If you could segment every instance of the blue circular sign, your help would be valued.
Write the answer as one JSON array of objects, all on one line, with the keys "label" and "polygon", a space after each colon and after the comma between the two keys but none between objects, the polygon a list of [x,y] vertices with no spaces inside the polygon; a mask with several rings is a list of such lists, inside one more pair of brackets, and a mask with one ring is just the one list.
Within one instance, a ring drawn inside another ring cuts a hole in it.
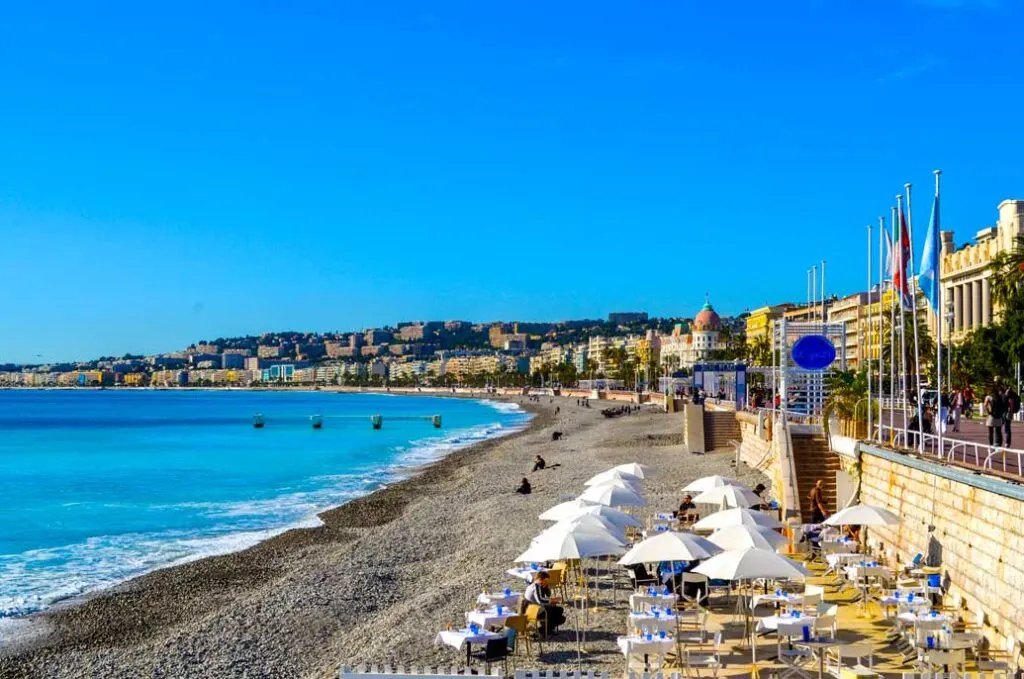
[{"label": "blue circular sign", "polygon": [[808,370],[821,370],[830,366],[836,357],[836,349],[829,339],[821,335],[808,335],[797,340],[792,349],[792,356],[795,363],[802,368]]}]

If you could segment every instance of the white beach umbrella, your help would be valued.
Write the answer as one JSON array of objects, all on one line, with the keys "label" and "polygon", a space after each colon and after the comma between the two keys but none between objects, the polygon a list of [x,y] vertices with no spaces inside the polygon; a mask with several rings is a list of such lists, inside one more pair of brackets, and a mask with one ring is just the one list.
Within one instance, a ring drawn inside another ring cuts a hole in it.
[{"label": "white beach umbrella", "polygon": [[587,480],[583,485],[588,486],[597,485],[608,481],[619,480],[625,481],[630,483],[637,487],[641,487],[643,478],[613,468],[600,473]]},{"label": "white beach umbrella", "polygon": [[587,515],[595,515],[622,529],[629,527],[642,528],[643,524],[638,519],[612,507],[594,504],[584,501],[574,500],[556,506],[540,515],[540,520],[561,521]]},{"label": "white beach umbrella", "polygon": [[634,462],[618,465],[612,468],[614,470],[618,470],[642,479],[646,479],[656,475],[654,470],[651,467]]},{"label": "white beach umbrella", "polygon": [[632,490],[638,494],[643,494],[643,488],[639,483],[632,481],[627,477],[623,478],[614,478],[605,480],[595,484],[584,484],[588,487],[601,486],[612,486],[620,488],[624,488]]},{"label": "white beach umbrella", "polygon": [[694,572],[705,575],[710,578],[731,581],[761,579],[791,579],[805,576],[808,572],[802,565],[773,551],[754,548],[725,551],[705,561],[692,570]]},{"label": "white beach umbrella", "polygon": [[889,510],[876,506],[861,504],[856,504],[839,511],[824,521],[825,524],[834,526],[857,525],[870,526],[895,525],[900,523],[900,518]]},{"label": "white beach umbrella", "polygon": [[729,478],[717,475],[713,475],[697,479],[681,489],[683,492],[700,493],[719,487],[728,486],[732,486],[745,487],[739,481]]},{"label": "white beach umbrella", "polygon": [[776,531],[762,526],[738,525],[719,529],[709,536],[708,540],[723,550],[733,550],[751,548],[763,549],[773,551],[787,543],[787,539]]},{"label": "white beach umbrella", "polygon": [[667,561],[689,561],[706,559],[722,551],[718,547],[706,539],[690,533],[676,532],[665,532],[642,541],[634,546],[617,562],[621,565]]},{"label": "white beach umbrella", "polygon": [[622,554],[626,549],[616,538],[608,534],[566,526],[556,530],[549,530],[539,535],[525,552],[516,557],[515,562],[536,562],[569,559],[579,559]]},{"label": "white beach umbrella", "polygon": [[626,541],[624,529],[611,523],[606,519],[598,515],[585,514],[580,516],[560,521],[542,531],[534,541],[538,540],[540,536],[552,531],[565,530],[575,530],[579,532],[591,532],[607,534],[615,538],[620,544],[625,545]]},{"label": "white beach umbrella", "polygon": [[721,505],[725,503],[728,507],[749,507],[762,504],[764,501],[750,490],[739,486],[725,485],[712,488],[699,494],[693,498],[693,503]]},{"label": "white beach umbrella", "polygon": [[633,506],[642,507],[646,505],[646,500],[634,489],[626,488],[605,484],[599,484],[588,488],[580,495],[578,499],[612,507],[625,506]]},{"label": "white beach umbrella", "polygon": [[782,523],[772,516],[766,513],[745,508],[733,508],[716,512],[701,519],[693,526],[693,530],[713,530],[737,525],[760,526],[771,528],[782,528]]}]

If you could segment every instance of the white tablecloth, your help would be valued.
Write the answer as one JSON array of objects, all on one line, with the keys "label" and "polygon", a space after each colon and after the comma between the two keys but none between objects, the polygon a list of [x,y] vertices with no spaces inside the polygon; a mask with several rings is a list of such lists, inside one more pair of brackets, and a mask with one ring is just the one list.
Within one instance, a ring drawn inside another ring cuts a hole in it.
[{"label": "white tablecloth", "polygon": [[663,640],[656,635],[653,635],[651,640],[641,639],[635,636],[622,637],[618,637],[617,643],[621,651],[626,658],[637,655],[641,656],[645,655],[654,656],[661,658],[670,651],[675,643],[673,639],[667,636]]},{"label": "white tablecloth", "polygon": [[670,513],[666,513],[657,513],[654,515],[654,519],[659,521],[663,521],[670,522],[675,520],[675,517]]},{"label": "white tablecloth", "polygon": [[893,578],[892,570],[881,566],[862,566],[858,564],[853,565],[847,565],[845,569],[847,577],[851,580],[858,581],[863,578],[872,577],[876,577]]},{"label": "white tablecloth", "polygon": [[923,622],[929,626],[941,626],[943,623],[948,625],[952,623],[952,617],[947,615],[939,614],[934,616],[929,612],[921,612],[917,613],[908,611],[898,614],[897,619],[902,622],[907,624],[916,625]]},{"label": "white tablecloth", "polygon": [[482,630],[478,633],[474,634],[468,630],[448,630],[439,632],[434,644],[450,646],[459,650],[463,650],[466,644],[470,644],[485,645],[489,640],[502,638],[502,635]]},{"label": "white tablecloth", "polygon": [[475,623],[483,628],[500,627],[504,626],[506,619],[515,614],[515,610],[505,607],[500,614],[495,608],[491,608],[485,611],[471,611],[466,613],[466,624]]},{"label": "white tablecloth", "polygon": [[861,561],[869,558],[865,555],[857,553],[831,553],[825,555],[825,559],[828,564],[830,570],[834,570],[840,565],[852,561]]},{"label": "white tablecloth", "polygon": [[674,594],[661,594],[649,595],[645,593],[637,593],[630,596],[630,602],[631,610],[636,611],[648,611],[651,605],[661,608],[670,608],[675,607],[678,597]]},{"label": "white tablecloth", "polygon": [[535,569],[528,567],[520,567],[518,568],[513,568],[506,571],[506,574],[532,583],[536,573],[543,569],[539,568]]},{"label": "white tablecloth", "polygon": [[772,593],[768,594],[755,595],[753,598],[753,607],[756,608],[761,604],[779,604],[790,607],[802,605],[803,599],[803,594],[787,593],[783,593],[779,595]]},{"label": "white tablecloth", "polygon": [[806,616],[802,615],[798,618],[792,616],[788,615],[781,615],[758,618],[756,629],[758,632],[769,631],[776,631],[780,623],[795,623],[807,626],[813,630],[813,626],[816,620],[815,616]]},{"label": "white tablecloth", "polygon": [[521,595],[515,591],[506,596],[503,592],[486,592],[480,594],[477,599],[477,603],[482,605],[491,606],[501,605],[513,608],[517,608]]},{"label": "white tablecloth", "polygon": [[657,618],[653,614],[643,613],[631,613],[629,616],[629,629],[633,630],[646,628],[653,634],[661,630],[674,634],[677,628],[678,619],[675,615],[667,616],[662,612]]},{"label": "white tablecloth", "polygon": [[922,609],[930,610],[931,604],[928,597],[916,595],[911,601],[906,594],[901,594],[898,598],[892,595],[888,595],[879,599],[881,605],[889,607],[895,607],[901,612],[909,610],[914,610],[919,611]]}]

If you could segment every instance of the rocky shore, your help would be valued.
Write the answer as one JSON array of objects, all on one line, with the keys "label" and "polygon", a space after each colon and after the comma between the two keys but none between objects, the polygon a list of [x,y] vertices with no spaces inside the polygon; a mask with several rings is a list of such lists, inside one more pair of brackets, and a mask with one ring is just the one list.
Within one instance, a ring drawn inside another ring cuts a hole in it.
[{"label": "rocky shore", "polygon": [[[459,624],[481,590],[512,583],[503,572],[544,526],[536,516],[565,496],[578,495],[586,478],[614,464],[636,460],[662,472],[646,484],[652,510],[673,508],[683,483],[706,474],[733,474],[731,451],[691,456],[680,445],[681,416],[648,411],[608,420],[595,409],[580,408],[572,398],[543,399],[541,404],[528,404],[538,415],[525,431],[458,451],[410,479],[323,513],[321,527],[289,531],[241,552],[156,571],[78,604],[34,617],[33,626],[42,632],[28,644],[0,646],[0,678],[161,677],[187,678],[236,677],[324,678],[337,676],[339,665],[387,662],[435,666],[459,664],[455,649],[434,646],[435,634],[449,624]],[[624,663],[613,642],[626,626],[622,601],[593,615],[585,666],[620,671]],[[563,632],[557,640],[545,644],[542,661],[520,660],[550,670],[576,661],[572,633]],[[539,453],[557,467],[530,474],[533,457]],[[523,497],[512,492],[524,475],[533,483],[534,494]],[[752,485],[763,478],[742,469],[738,477]],[[564,432],[561,441],[552,441],[552,431]]]}]

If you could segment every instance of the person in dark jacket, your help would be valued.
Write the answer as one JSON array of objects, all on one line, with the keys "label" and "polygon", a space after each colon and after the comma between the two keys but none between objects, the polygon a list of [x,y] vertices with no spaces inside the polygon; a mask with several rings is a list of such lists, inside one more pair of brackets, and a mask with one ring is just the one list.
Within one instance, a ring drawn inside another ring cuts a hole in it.
[{"label": "person in dark jacket", "polygon": [[524,477],[515,492],[524,495],[531,494],[532,488],[530,483],[527,478]]}]

